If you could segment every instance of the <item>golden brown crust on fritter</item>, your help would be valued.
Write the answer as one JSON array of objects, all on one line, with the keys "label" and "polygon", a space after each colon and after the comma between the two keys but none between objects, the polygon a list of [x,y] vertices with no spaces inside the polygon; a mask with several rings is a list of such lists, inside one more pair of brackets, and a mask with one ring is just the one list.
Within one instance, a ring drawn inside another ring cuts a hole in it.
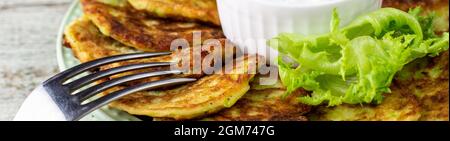
[{"label": "golden brown crust on fritter", "polygon": [[65,45],[71,47],[74,54],[81,62],[86,62],[106,57],[115,55],[139,52],[134,49],[124,45],[106,36],[102,35],[96,26],[85,17],[81,17],[83,18],[78,19],[70,24],[70,25],[66,27],[65,32],[64,41],[65,39]]},{"label": "golden brown crust on fritter", "polygon": [[423,97],[421,98],[422,114],[420,120],[425,121],[449,121],[449,91],[448,93],[449,88],[448,86],[449,82],[448,81],[444,83],[439,84],[441,85],[436,87],[438,87],[438,88],[435,92],[429,93]]},{"label": "golden brown crust on fritter", "polygon": [[297,101],[297,97],[306,94],[306,91],[300,90],[284,98],[285,90],[281,89],[266,89],[262,90],[251,90],[232,107],[224,110],[218,113],[204,119],[202,120],[211,121],[307,121],[307,119],[304,115],[310,111],[310,106],[302,104]]},{"label": "golden brown crust on fritter", "polygon": [[135,8],[139,10],[144,10],[153,15],[156,15],[161,17],[174,19],[179,20],[199,21],[204,22],[211,23],[216,25],[220,25],[220,21],[219,16],[217,9],[217,5],[215,0],[129,0],[130,4]]},{"label": "golden brown crust on fritter", "polygon": [[231,106],[249,90],[249,83],[256,72],[250,71],[257,68],[249,69],[251,70],[246,69],[250,64],[254,64],[257,56],[246,56],[244,60],[245,66],[237,67],[232,72],[241,72],[238,74],[216,74],[204,77],[197,81],[174,89],[162,91],[139,92],[135,94],[127,96],[110,104],[110,106],[130,113],[136,115],[143,115],[161,118],[171,118],[181,120],[190,119],[214,113],[220,110]]},{"label": "golden brown crust on fritter", "polygon": [[84,14],[99,28],[102,33],[115,39],[124,44],[138,49],[142,51],[169,51],[172,41],[176,39],[186,39],[189,43],[193,44],[193,32],[201,32],[202,41],[209,39],[216,39],[223,38],[224,36],[220,28],[197,24],[198,23],[177,22],[156,18],[142,12],[135,10],[127,4],[121,7],[109,5],[95,0],[81,0],[83,7]]},{"label": "golden brown crust on fritter", "polygon": [[415,61],[406,66],[402,72],[404,76],[396,78],[395,83],[399,85],[402,90],[412,95],[415,95],[416,99],[418,99],[420,103],[422,115],[420,119],[427,121],[432,120],[449,121],[449,60],[449,52],[444,52],[443,54],[437,57],[433,58],[423,58]]},{"label": "golden brown crust on fritter", "polygon": [[423,110],[421,120],[427,121],[432,120],[436,120],[449,121],[449,114],[448,116],[449,110],[449,73],[449,52],[445,52],[444,54],[438,57],[433,59],[434,64],[437,64],[429,71],[432,72],[440,69],[441,73],[437,79],[434,80],[439,84],[433,85],[429,86],[435,86],[434,89],[427,89],[427,94],[420,99]]}]

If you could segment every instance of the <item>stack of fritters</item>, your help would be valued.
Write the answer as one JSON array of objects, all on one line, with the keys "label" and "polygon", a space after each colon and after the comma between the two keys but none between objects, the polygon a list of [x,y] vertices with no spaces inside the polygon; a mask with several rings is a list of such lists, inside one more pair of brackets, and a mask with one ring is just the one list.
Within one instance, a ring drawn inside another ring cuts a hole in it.
[{"label": "stack of fritters", "polygon": [[[86,62],[105,57],[122,54],[142,52],[148,52],[169,51],[172,41],[178,39],[185,39],[191,46],[187,48],[174,51],[173,55],[138,60],[119,62],[100,68],[102,70],[139,63],[158,62],[179,62],[183,57],[195,55],[191,51],[195,48],[205,49],[210,48],[219,50],[217,46],[206,44],[197,45],[193,40],[194,34],[201,33],[201,43],[208,39],[218,39],[221,46],[220,52],[207,52],[203,51],[199,54],[202,58],[207,55],[222,55],[225,60],[235,59],[236,63],[243,62],[244,66],[234,66],[231,74],[216,73],[211,75],[195,74],[189,71],[182,75],[163,76],[167,77],[188,77],[199,78],[197,82],[174,88],[169,88],[160,90],[139,92],[128,96],[114,102],[110,106],[135,115],[143,115],[166,120],[176,120],[201,119],[209,115],[208,120],[288,120],[282,117],[287,117],[291,120],[307,120],[303,115],[309,111],[309,106],[296,102],[294,96],[288,99],[282,99],[278,96],[284,93],[283,87],[276,87],[264,89],[252,90],[251,85],[256,73],[257,68],[248,70],[248,66],[258,67],[257,60],[264,60],[258,56],[235,56],[236,48],[224,38],[217,15],[215,0],[193,0],[171,1],[147,0],[81,0],[84,15],[69,25],[65,31],[65,45],[71,47],[76,57],[82,62]],[[112,79],[127,75],[146,72],[168,70],[169,67],[138,70],[113,76],[107,79]],[[163,79],[162,77],[141,80],[108,90],[105,94],[116,91],[128,86]],[[197,63],[192,61],[190,67],[194,67],[192,64]]]},{"label": "stack of fritters", "polygon": [[[167,77],[186,77],[199,78],[197,82],[174,88],[170,88],[154,91],[139,92],[125,97],[109,105],[134,115],[152,116],[155,120],[198,120],[241,121],[294,120],[298,121],[313,120],[449,120],[448,79],[448,52],[434,58],[425,58],[417,60],[406,67],[397,75],[391,88],[393,93],[386,94],[383,103],[379,105],[343,105],[332,107],[321,106],[312,107],[299,103],[296,98],[309,93],[301,89],[286,97],[284,88],[280,83],[270,86],[260,86],[257,81],[260,76],[245,67],[253,64],[262,65],[255,61],[258,56],[234,56],[235,46],[229,44],[222,33],[216,7],[215,0],[81,0],[83,7],[84,15],[67,27],[65,33],[65,45],[71,47],[75,55],[81,62],[85,62],[114,55],[141,52],[169,51],[172,41],[176,39],[183,39],[191,44],[190,48],[174,51],[173,55],[115,63],[101,68],[103,70],[137,63],[160,62],[178,62],[184,57],[198,55],[202,56],[221,54],[225,60],[243,61],[245,65],[240,67],[234,67],[233,71],[241,73],[235,74],[193,74],[190,69],[183,75],[163,76]],[[398,8],[405,10],[417,6],[422,6],[427,11],[437,11],[436,33],[448,32],[448,0],[384,0],[384,6]],[[214,48],[214,45],[202,44],[206,39],[219,39],[218,44],[222,45],[221,52],[200,52],[200,54],[192,54],[191,50],[195,49]],[[165,70],[170,69],[162,67],[135,71],[112,76],[108,80],[127,75],[145,72]],[[136,84],[163,79],[162,77],[141,80],[108,90],[105,94]],[[194,33],[201,33],[201,41],[200,46],[192,40]],[[190,62],[192,69],[195,62]]]}]

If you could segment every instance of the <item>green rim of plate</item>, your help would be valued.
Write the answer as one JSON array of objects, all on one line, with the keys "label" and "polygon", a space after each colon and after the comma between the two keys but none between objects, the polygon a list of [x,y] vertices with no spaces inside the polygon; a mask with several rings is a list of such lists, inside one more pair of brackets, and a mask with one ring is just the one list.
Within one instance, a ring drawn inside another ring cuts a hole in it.
[{"label": "green rim of plate", "polygon": [[[58,66],[61,72],[69,68],[76,66],[80,63],[74,56],[71,50],[63,45],[63,38],[65,27],[73,21],[81,16],[82,14],[81,6],[78,0],[75,0],[71,5],[64,17],[59,29],[57,36],[56,43],[56,50]],[[89,114],[82,119],[82,121],[139,121],[139,119],[125,112],[110,108],[106,106]]]}]

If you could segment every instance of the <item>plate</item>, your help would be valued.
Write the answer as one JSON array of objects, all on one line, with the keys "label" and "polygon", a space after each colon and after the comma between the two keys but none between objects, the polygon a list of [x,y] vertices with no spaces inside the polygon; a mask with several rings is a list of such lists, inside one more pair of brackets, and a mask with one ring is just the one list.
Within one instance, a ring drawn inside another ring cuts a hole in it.
[{"label": "plate", "polygon": [[[65,15],[61,24],[57,35],[56,44],[56,51],[59,71],[63,71],[81,63],[75,58],[70,48],[65,47],[63,44],[63,36],[65,27],[77,18],[81,17],[82,13],[81,5],[78,0],[75,0],[71,5],[69,9]],[[93,112],[81,119],[81,121],[139,121],[139,119],[125,112],[113,109],[106,106]]]}]

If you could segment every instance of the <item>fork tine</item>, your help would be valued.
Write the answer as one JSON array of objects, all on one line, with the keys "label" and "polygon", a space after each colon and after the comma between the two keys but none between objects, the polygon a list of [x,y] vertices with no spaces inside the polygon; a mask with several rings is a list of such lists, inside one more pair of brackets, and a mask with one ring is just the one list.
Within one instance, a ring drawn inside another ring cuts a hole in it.
[{"label": "fork tine", "polygon": [[120,55],[109,57],[104,58],[82,64],[67,70],[55,76],[48,80],[51,81],[57,79],[63,79],[59,81],[65,81],[71,78],[88,70],[90,70],[99,67],[103,65],[110,64],[115,62],[131,60],[136,59],[147,58],[160,56],[169,55],[172,53],[170,52],[159,52],[155,53],[138,53],[132,54]]},{"label": "fork tine", "polygon": [[167,75],[172,74],[180,74],[183,72],[179,70],[173,70],[169,71],[163,71],[144,73],[132,75],[127,76],[111,80],[89,88],[85,90],[78,93],[74,94],[75,98],[76,98],[81,102],[88,99],[93,96],[101,92],[116,86],[129,82],[145,78]]},{"label": "fork tine", "polygon": [[95,109],[97,109],[105,105],[122,97],[133,93],[142,91],[146,90],[150,90],[167,86],[173,86],[187,83],[196,81],[196,79],[194,78],[171,78],[173,79],[158,80],[160,81],[151,82],[138,85],[121,90],[112,93],[84,105],[85,106],[87,106],[84,108],[89,110],[86,113],[92,112]]},{"label": "fork tine", "polygon": [[129,71],[142,69],[146,68],[157,67],[165,66],[169,66],[173,63],[167,62],[155,62],[157,63],[153,63],[137,64],[131,65],[114,68],[107,70],[102,71],[95,73],[89,75],[76,80],[65,85],[63,85],[67,87],[72,91],[78,89],[87,85],[88,84],[89,84],[100,79],[111,76],[117,74]]}]

